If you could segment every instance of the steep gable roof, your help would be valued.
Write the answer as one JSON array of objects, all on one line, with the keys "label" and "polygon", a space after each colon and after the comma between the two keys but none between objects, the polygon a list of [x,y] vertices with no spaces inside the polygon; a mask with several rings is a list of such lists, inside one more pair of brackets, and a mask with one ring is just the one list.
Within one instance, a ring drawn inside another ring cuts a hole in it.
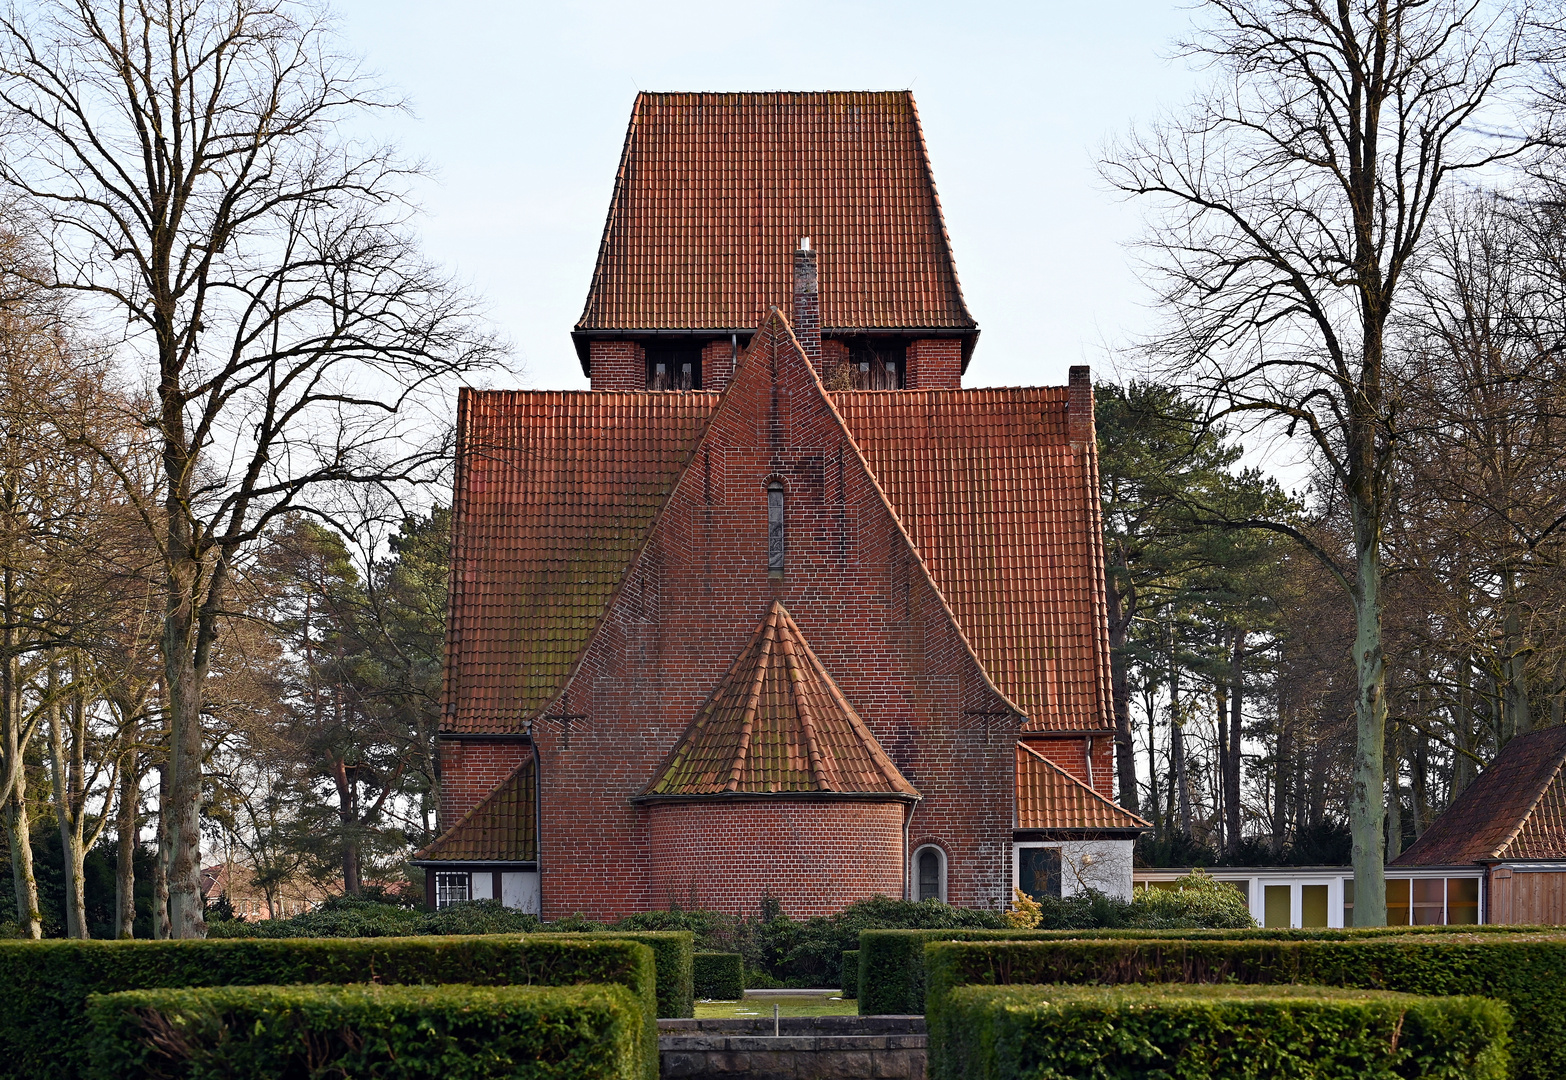
[{"label": "steep gable roof", "polygon": [[646,790],[644,796],[688,796],[823,793],[874,793],[917,798],[918,793],[896,768],[810,648],[797,625],[780,601],[773,601],[751,641],[727,671]]},{"label": "steep gable roof", "polygon": [[1561,770],[1566,761],[1566,727],[1556,727],[1514,737],[1497,756],[1408,849],[1392,862],[1392,866],[1445,865],[1512,859],[1566,859],[1566,779]]},{"label": "steep gable roof", "polygon": [[507,778],[434,842],[414,854],[414,862],[531,862],[537,860],[536,787],[533,759],[528,758]]},{"label": "steep gable roof", "polygon": [[809,236],[821,254],[820,313],[821,327],[834,330],[912,328],[975,332],[977,326],[965,307],[915,105],[909,91],[834,93],[640,93],[635,102],[589,294],[575,332],[579,343],[591,332],[645,330],[747,331],[791,294],[791,257],[800,237]]},{"label": "steep gable roof", "polygon": [[[706,393],[464,392],[459,409],[459,450],[443,732],[514,732],[559,696],[714,416],[720,396]],[[995,690],[1027,716],[1029,730],[1101,730],[1111,725],[1094,447],[1072,445],[1068,438],[1069,400],[1063,388],[826,393],[809,373],[833,426],[841,425],[958,629]],[[784,316],[774,310],[757,330],[741,369],[768,350],[781,350],[809,370]]]},{"label": "steep gable roof", "polygon": [[1016,829],[1085,829],[1144,830],[1152,827],[1150,823],[1116,805],[1024,743],[1016,743]]},{"label": "steep gable roof", "polygon": [[1066,387],[891,392],[841,392],[831,397],[992,681],[1029,718],[1029,730],[1111,727],[1112,715],[1096,459],[1092,445],[1074,446],[1069,436]]},{"label": "steep gable roof", "polygon": [[443,730],[461,732],[513,732],[557,695],[611,600],[658,509],[664,504],[718,398],[708,393],[488,392],[464,390],[459,400],[457,468]]}]

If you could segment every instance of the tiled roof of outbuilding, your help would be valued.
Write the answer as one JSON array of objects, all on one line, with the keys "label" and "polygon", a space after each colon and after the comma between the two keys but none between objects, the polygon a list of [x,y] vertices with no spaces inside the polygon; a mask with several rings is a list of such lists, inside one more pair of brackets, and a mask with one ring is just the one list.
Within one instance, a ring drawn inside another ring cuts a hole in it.
[{"label": "tiled roof of outbuilding", "polygon": [[1068,438],[1068,389],[1058,387],[957,390],[835,393],[831,397],[983,665],[998,688],[1029,717],[1028,729],[1109,727],[1112,721],[1097,479],[1090,449],[1073,447]]},{"label": "tiled roof of outbuilding", "polygon": [[781,602],[773,601],[753,638],[719,682],[643,795],[647,797],[828,793],[879,793],[894,797],[918,797],[915,789],[899,772],[819,661]]},{"label": "tiled roof of outbuilding", "polygon": [[443,730],[464,732],[513,731],[547,704],[562,687],[675,482],[718,398],[710,393],[482,392],[464,390],[459,401],[459,454]]},{"label": "tiled roof of outbuilding", "polygon": [[532,759],[528,758],[504,781],[440,837],[412,857],[415,862],[531,862],[537,859],[536,802],[535,774]]},{"label": "tiled roof of outbuilding", "polygon": [[634,106],[592,284],[577,331],[680,330],[746,331],[757,325],[771,305],[785,305],[791,293],[792,251],[806,235],[821,254],[820,325],[828,329],[905,328],[972,330],[977,326],[965,308],[913,98],[908,91],[824,93],[640,93]]},{"label": "tiled roof of outbuilding", "polygon": [[1566,727],[1556,727],[1514,737],[1482,772],[1393,864],[1397,866],[1446,865],[1509,859],[1566,859],[1566,779],[1561,770],[1566,761]]},{"label": "tiled roof of outbuilding", "polygon": [[1016,808],[1018,829],[1098,829],[1139,830],[1151,828],[1150,823],[1109,801],[1078,779],[1024,743],[1018,742],[1016,746]]}]

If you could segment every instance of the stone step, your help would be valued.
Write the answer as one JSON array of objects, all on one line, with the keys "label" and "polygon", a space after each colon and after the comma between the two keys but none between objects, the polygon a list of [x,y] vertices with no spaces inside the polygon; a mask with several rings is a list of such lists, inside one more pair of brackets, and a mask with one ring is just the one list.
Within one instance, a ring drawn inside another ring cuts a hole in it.
[{"label": "stone step", "polygon": [[774,1029],[774,1018],[659,1020],[661,1069],[664,1080],[738,1080],[741,1073],[748,1080],[925,1080],[927,1040],[923,1016],[828,1016],[779,1018]]}]

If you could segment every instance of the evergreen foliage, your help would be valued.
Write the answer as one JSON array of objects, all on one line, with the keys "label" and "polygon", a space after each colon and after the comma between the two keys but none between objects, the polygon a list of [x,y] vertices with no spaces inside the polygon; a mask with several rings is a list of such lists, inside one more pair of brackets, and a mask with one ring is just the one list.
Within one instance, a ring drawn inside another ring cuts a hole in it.
[{"label": "evergreen foliage", "polygon": [[273,1080],[280,1077],[373,1076],[382,1080],[490,1080],[638,1080],[648,1074],[638,998],[624,986],[514,987],[352,985],[138,990],[94,996],[89,1000],[93,1075],[102,1080]]},{"label": "evergreen foliage", "polygon": [[693,955],[693,985],[696,998],[704,1000],[737,1000],[743,998],[745,986],[742,957],[739,953],[698,952]]}]

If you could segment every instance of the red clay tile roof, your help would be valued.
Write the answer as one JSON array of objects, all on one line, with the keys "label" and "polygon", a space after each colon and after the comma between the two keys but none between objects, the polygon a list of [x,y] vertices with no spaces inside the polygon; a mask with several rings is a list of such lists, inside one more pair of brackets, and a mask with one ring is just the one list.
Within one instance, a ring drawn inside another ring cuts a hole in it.
[{"label": "red clay tile roof", "polygon": [[1064,388],[995,389],[834,393],[833,401],[993,682],[1029,719],[1027,730],[1110,728],[1112,721],[1096,463],[1091,451],[1072,448],[1067,431],[1068,391]]},{"label": "red clay tile roof", "polygon": [[820,255],[820,325],[826,330],[889,328],[976,330],[962,296],[914,101],[907,91],[835,93],[640,93],[635,102],[593,279],[576,334],[653,329],[749,331],[761,321],[770,305],[788,306],[792,290],[792,254],[801,237],[809,236]]},{"label": "red clay tile roof", "polygon": [[1555,727],[1512,738],[1498,755],[1407,850],[1391,863],[1396,866],[1447,865],[1507,859],[1566,859],[1566,777],[1562,777],[1562,765],[1566,763],[1566,727]]},{"label": "red clay tile roof", "polygon": [[503,782],[436,840],[413,856],[414,861],[491,862],[531,862],[537,860],[536,791],[533,761],[529,758]]},{"label": "red clay tile roof", "polygon": [[729,668],[646,790],[643,797],[826,793],[873,793],[918,798],[918,793],[893,764],[817,658],[781,602],[773,601],[750,643]]},{"label": "red clay tile roof", "polygon": [[708,393],[488,392],[464,390],[459,400],[459,449],[443,730],[454,732],[515,732],[559,693],[686,461],[718,398]]},{"label": "red clay tile roof", "polygon": [[1023,743],[1016,743],[1016,829],[1114,829],[1139,830],[1152,828],[1151,824],[1109,801],[1072,775]]}]

